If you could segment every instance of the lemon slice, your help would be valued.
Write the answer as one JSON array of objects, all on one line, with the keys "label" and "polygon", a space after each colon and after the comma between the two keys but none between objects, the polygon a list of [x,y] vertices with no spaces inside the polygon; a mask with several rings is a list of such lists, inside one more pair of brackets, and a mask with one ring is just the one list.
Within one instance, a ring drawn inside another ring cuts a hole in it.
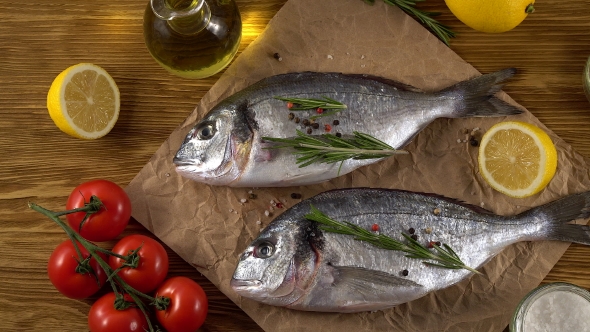
[{"label": "lemon slice", "polygon": [[555,174],[557,166],[557,153],[554,145],[549,136],[542,130],[536,126],[528,123],[515,121],[513,122],[502,122],[495,125],[484,134],[481,141],[478,158],[480,174],[489,185],[496,190],[512,197],[520,198],[534,195],[546,187]]},{"label": "lemon slice", "polygon": [[72,136],[84,139],[96,139],[102,137],[111,131],[118,119],[120,108],[120,97],[118,87],[110,75],[103,69],[97,65],[86,63],[82,63],[67,68],[55,78],[49,90],[47,98],[47,107],[51,118],[59,129]]}]

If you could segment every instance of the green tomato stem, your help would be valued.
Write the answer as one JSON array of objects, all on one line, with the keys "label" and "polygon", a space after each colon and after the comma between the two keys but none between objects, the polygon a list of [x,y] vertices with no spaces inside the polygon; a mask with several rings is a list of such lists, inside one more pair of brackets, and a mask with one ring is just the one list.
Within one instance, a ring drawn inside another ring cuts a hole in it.
[{"label": "green tomato stem", "polygon": [[[69,238],[73,243],[80,260],[83,262],[84,258],[76,243],[78,243],[83,246],[96,261],[108,276],[108,280],[115,294],[120,294],[118,290],[119,287],[126,293],[130,295],[145,316],[149,325],[150,331],[154,331],[153,327],[147,314],[143,302],[139,299],[139,295],[152,303],[160,302],[160,310],[165,310],[170,300],[162,302],[153,297],[138,291],[126,283],[117,273],[120,269],[114,271],[109,265],[98,253],[102,253],[120,258],[127,261],[132,257],[117,254],[105,249],[101,248],[84,238],[65,223],[59,216],[76,212],[85,212],[90,213],[100,207],[92,202],[92,198],[90,203],[86,204],[84,207],[66,211],[58,212],[54,212],[46,209],[32,202],[28,203],[29,208],[46,216],[61,227],[66,233]],[[141,247],[134,251],[135,254]],[[98,201],[102,207],[100,200]]]}]

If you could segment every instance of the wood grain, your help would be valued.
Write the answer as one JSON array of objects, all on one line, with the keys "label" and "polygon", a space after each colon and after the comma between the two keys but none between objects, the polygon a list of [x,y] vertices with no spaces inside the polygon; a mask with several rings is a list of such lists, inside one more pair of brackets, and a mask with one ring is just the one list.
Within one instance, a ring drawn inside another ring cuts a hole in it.
[{"label": "wood grain", "polygon": [[[125,187],[156,150],[191,111],[220,75],[193,81],[170,76],[151,59],[144,45],[142,33],[142,18],[147,0],[77,2],[62,0],[35,0],[27,2],[0,0],[0,254],[0,331],[85,331],[87,310],[98,295],[82,301],[66,299],[53,288],[46,276],[47,259],[55,246],[66,238],[63,232],[47,219],[27,209],[27,202],[32,201],[54,210],[63,209],[67,195],[80,182],[96,178],[107,178]],[[430,0],[419,5],[424,10],[441,12],[440,20],[457,32],[458,38],[452,40],[451,48],[481,72],[488,72],[507,67],[517,67],[520,73],[504,89],[511,97],[524,106],[584,156],[590,157],[590,106],[583,92],[581,83],[583,66],[590,53],[590,0],[569,1],[547,0],[536,4],[536,11],[514,30],[503,34],[483,34],[467,28],[450,13],[442,0]],[[102,66],[113,76],[120,88],[122,103],[120,119],[111,134],[95,141],[84,141],[72,138],[60,132],[49,118],[45,105],[46,93],[54,77],[65,68],[80,62],[91,62]],[[210,312],[202,331],[261,331],[257,325],[193,268],[168,249],[171,259],[170,275],[184,275],[195,279],[205,288],[210,300]],[[590,290],[590,248],[573,244],[543,282],[568,281]],[[244,30],[240,51],[253,41],[286,0],[239,0],[238,5],[242,15]],[[140,224],[132,223],[125,234],[138,233],[150,235]]]}]

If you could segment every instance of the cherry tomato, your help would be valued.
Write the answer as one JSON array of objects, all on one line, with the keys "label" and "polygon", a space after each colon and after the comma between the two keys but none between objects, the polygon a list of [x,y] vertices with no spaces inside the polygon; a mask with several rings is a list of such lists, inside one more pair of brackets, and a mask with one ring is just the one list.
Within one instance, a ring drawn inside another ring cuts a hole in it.
[{"label": "cherry tomato", "polygon": [[70,226],[88,240],[97,242],[106,241],[114,239],[120,235],[128,224],[131,214],[131,203],[129,198],[123,189],[113,182],[105,180],[94,180],[80,184],[74,189],[68,198],[66,208],[69,210],[82,207],[89,202],[92,196],[98,197],[104,206],[98,212],[91,214],[83,224],[80,231],[80,225],[86,214],[85,212],[78,212],[65,215]]},{"label": "cherry tomato", "polygon": [[[137,290],[144,293],[149,293],[158,287],[165,278],[168,272],[169,262],[167,253],[163,246],[157,241],[152,238],[142,235],[134,234],[123,238],[113,247],[112,252],[121,255],[128,255],[134,250],[141,246],[141,248],[137,253],[139,260],[136,268],[126,267],[120,270],[118,274],[124,281]],[[122,259],[114,256],[109,256],[109,265],[114,270],[121,266],[126,262]]]},{"label": "cherry tomato", "polygon": [[194,332],[203,324],[206,318],[208,310],[208,300],[206,294],[199,284],[186,277],[174,277],[165,281],[158,289],[156,293],[156,297],[160,296],[170,298],[170,305],[164,310],[156,310],[156,318],[165,329],[170,332]]},{"label": "cherry tomato", "polygon": [[[115,309],[115,304],[116,295],[111,292],[98,299],[91,307],[88,316],[88,325],[91,332],[130,332],[135,331],[142,332],[148,330],[147,320],[141,310],[136,307],[132,307],[122,310]],[[132,302],[130,297],[126,294],[125,300]]]},{"label": "cherry tomato", "polygon": [[[79,299],[89,297],[98,291],[106,281],[107,275],[94,258],[90,259],[88,265],[91,267],[95,274],[89,272],[81,273],[76,271],[80,259],[75,249],[72,241],[68,239],[57,246],[52,253],[49,259],[47,270],[50,281],[60,293],[70,298]],[[89,252],[81,245],[78,242],[77,245],[84,258],[90,257]],[[106,255],[99,253],[103,260],[107,260]]]}]

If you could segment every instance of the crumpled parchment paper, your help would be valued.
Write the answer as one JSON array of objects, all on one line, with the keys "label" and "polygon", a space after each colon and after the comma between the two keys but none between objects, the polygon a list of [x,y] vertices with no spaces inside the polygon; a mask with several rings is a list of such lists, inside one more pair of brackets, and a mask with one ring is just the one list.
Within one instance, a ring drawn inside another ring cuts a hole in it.
[{"label": "crumpled parchment paper", "polygon": [[[520,243],[509,247],[483,267],[483,275],[470,278],[448,288],[385,311],[348,314],[303,312],[264,305],[237,296],[229,285],[239,254],[282,209],[275,209],[270,217],[264,215],[272,200],[283,202],[286,208],[299,201],[291,198],[290,193],[301,193],[304,199],[329,189],[366,186],[394,188],[439,194],[484,207],[498,214],[511,215],[566,195],[590,189],[588,166],[584,158],[527,112],[509,119],[531,122],[546,130],[551,136],[558,150],[559,164],[555,177],[541,194],[525,199],[512,199],[492,190],[477,173],[477,149],[462,141],[468,137],[464,132],[479,128],[480,134],[503,118],[439,119],[427,127],[407,148],[409,155],[399,155],[322,184],[288,188],[239,188],[215,187],[186,180],[175,173],[172,158],[189,129],[213,106],[223,98],[267,76],[294,71],[316,71],[372,74],[400,81],[428,91],[437,90],[480,74],[434,36],[398,9],[380,2],[371,7],[358,0],[290,0],[273,18],[264,32],[234,62],[201,101],[194,111],[169,137],[126,189],[132,201],[133,216],[188,262],[192,264],[244,310],[266,331],[452,331],[501,331],[506,327],[517,304],[526,293],[539,284],[570,244],[552,242]],[[500,93],[501,98],[515,104],[506,94]],[[281,55],[282,62],[272,57],[275,51]],[[248,200],[250,191],[258,196]]]}]

